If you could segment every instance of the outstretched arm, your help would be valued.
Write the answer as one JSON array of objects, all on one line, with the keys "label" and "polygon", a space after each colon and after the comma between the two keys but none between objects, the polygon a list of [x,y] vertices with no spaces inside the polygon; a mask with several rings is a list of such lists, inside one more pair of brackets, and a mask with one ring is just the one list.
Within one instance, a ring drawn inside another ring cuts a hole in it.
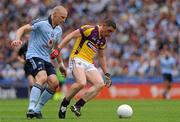
[{"label": "outstretched arm", "polygon": [[54,49],[51,54],[50,56],[52,60],[53,59],[54,59],[60,56],[60,50],[66,46],[71,40],[71,39],[76,38],[81,36],[80,30],[78,29],[72,32],[66,36],[65,37],[60,43],[57,47],[57,49]]},{"label": "outstretched arm", "polygon": [[110,74],[108,72],[107,68],[107,64],[106,60],[105,51],[103,50],[99,50],[98,53],[98,58],[99,64],[100,64],[105,76],[105,85],[109,87],[112,85],[112,82]]},{"label": "outstretched arm", "polygon": [[50,55],[51,60],[52,59],[55,59],[56,58],[59,65],[60,63],[60,65],[59,69],[62,74],[63,72],[63,74],[66,78],[67,72],[65,66],[64,66],[62,57],[60,53],[60,50],[64,47],[65,47],[66,44],[70,42],[71,39],[76,38],[81,36],[79,29],[76,30],[67,35],[62,41],[56,48],[57,49],[54,49]]},{"label": "outstretched arm", "polygon": [[72,39],[85,36],[86,34],[85,30],[86,30],[93,27],[92,25],[86,25],[82,27],[81,28],[76,30],[72,32],[66,36],[65,37],[58,46],[57,48],[59,49],[54,49],[52,53],[51,54],[51,59],[53,59],[59,56],[60,54],[60,50],[66,46]]},{"label": "outstretched arm", "polygon": [[16,40],[12,41],[11,45],[14,47],[18,47],[21,46],[22,42],[21,39],[22,35],[26,32],[30,32],[32,30],[32,26],[29,24],[27,24],[23,26],[18,29],[16,33]]},{"label": "outstretched arm", "polygon": [[66,36],[65,37],[62,41],[58,46],[59,51],[60,50],[68,44],[66,43],[69,43],[72,39],[77,38],[81,36],[80,30],[78,29],[72,32]]},{"label": "outstretched arm", "polygon": [[98,58],[99,64],[100,64],[104,74],[108,72],[107,69],[107,65],[106,61],[105,50],[99,50],[98,53]]},{"label": "outstretched arm", "polygon": [[64,47],[65,47],[67,43],[69,43],[71,39],[80,37],[86,35],[85,33],[87,33],[85,31],[90,28],[91,28],[95,27],[91,25],[87,25],[83,26],[79,29],[77,29],[66,36],[58,46],[58,47],[60,50]]},{"label": "outstretched arm", "polygon": [[22,35],[26,32],[30,32],[32,30],[32,26],[29,24],[27,24],[23,26],[18,29],[16,33],[16,40],[21,40]]}]

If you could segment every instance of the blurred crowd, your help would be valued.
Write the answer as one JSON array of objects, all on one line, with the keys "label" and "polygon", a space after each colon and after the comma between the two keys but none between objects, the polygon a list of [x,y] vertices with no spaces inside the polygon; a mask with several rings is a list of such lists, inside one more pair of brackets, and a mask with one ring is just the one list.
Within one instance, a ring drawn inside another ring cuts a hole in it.
[{"label": "blurred crowd", "polygon": [[[161,76],[161,67],[159,62],[160,58],[164,56],[164,52],[168,51],[168,55],[174,58],[175,62],[175,66],[173,70],[175,76],[180,75],[180,0],[1,0],[0,3],[0,79],[9,78],[13,78],[17,79],[24,77],[23,65],[18,62],[16,58],[17,49],[12,49],[9,42],[15,39],[15,33],[18,28],[19,27],[27,23],[31,23],[32,20],[41,17],[47,17],[50,13],[53,7],[60,4],[64,6],[68,9],[69,13],[68,17],[64,25],[62,26],[64,35],[63,36],[84,24],[92,24],[94,25],[100,23],[107,18],[113,18],[117,24],[117,30],[107,41],[107,48],[106,50],[108,66],[111,74],[115,76],[135,76],[146,77]],[[63,56],[67,63],[70,52],[72,48],[72,42],[68,47],[63,49]],[[29,39],[25,36],[22,40],[26,41]]]}]

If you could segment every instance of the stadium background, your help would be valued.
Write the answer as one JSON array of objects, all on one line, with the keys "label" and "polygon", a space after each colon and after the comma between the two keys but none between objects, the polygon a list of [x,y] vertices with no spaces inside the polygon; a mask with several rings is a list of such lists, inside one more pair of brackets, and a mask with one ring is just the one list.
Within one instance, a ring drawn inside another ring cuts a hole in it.
[{"label": "stadium background", "polygon": [[[163,86],[163,81],[160,70],[161,68],[159,61],[161,56],[167,48],[163,45],[168,45],[171,55],[176,59],[176,67],[173,72],[174,78],[173,87],[171,91],[172,98],[176,98],[180,99],[180,23],[180,0],[1,0],[0,3],[0,99],[13,98],[27,98],[27,88],[28,82],[24,75],[23,65],[17,61],[17,49],[12,49],[9,44],[11,40],[15,40],[15,33],[18,27],[30,22],[34,19],[40,17],[46,17],[50,14],[50,9],[57,5],[61,4],[68,8],[69,14],[67,19],[63,27],[64,36],[69,32],[85,24],[97,24],[106,18],[109,17],[113,18],[117,23],[117,31],[108,39],[107,48],[107,59],[109,70],[112,75],[113,83],[114,85],[109,89],[105,88],[97,98],[149,98],[162,98]],[[65,60],[65,64],[67,65],[68,58],[72,47],[72,42],[68,47],[63,49],[63,56]],[[70,75],[66,82],[68,88],[73,81]],[[27,41],[29,36],[25,36],[22,40]],[[98,63],[96,63],[97,67]]]}]

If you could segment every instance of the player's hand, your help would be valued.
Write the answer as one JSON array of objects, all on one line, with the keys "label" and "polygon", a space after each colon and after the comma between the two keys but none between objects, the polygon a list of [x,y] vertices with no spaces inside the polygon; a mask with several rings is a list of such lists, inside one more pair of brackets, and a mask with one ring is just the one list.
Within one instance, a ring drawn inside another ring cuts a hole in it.
[{"label": "player's hand", "polygon": [[61,63],[59,68],[60,72],[64,75],[65,78],[67,75],[67,70],[64,65],[65,64],[62,65]]},{"label": "player's hand", "polygon": [[105,81],[105,86],[110,87],[111,87],[112,83],[111,76],[109,73],[105,73],[105,79],[104,83]]},{"label": "player's hand", "polygon": [[60,55],[60,51],[57,49],[55,49],[51,52],[50,57],[51,59],[55,59],[56,58]]},{"label": "player's hand", "polygon": [[11,46],[15,48],[16,47],[20,47],[22,45],[22,41],[20,40],[15,40],[11,42]]}]

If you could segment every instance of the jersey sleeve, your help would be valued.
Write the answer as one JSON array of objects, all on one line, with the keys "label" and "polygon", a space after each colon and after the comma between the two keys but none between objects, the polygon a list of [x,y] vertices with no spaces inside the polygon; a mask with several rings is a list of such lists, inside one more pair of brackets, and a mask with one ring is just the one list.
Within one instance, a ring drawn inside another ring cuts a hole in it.
[{"label": "jersey sleeve", "polygon": [[83,25],[85,26],[81,26],[79,29],[82,37],[87,37],[91,32],[94,28],[94,26],[90,25]]},{"label": "jersey sleeve", "polygon": [[41,20],[37,19],[35,20],[33,20],[31,24],[32,28],[33,31],[39,29],[41,26]]},{"label": "jersey sleeve", "polygon": [[101,43],[98,49],[103,50],[106,48],[107,44],[107,42],[105,38],[104,38]]},{"label": "jersey sleeve", "polygon": [[102,45],[97,49],[104,50],[106,47],[106,43]]}]

